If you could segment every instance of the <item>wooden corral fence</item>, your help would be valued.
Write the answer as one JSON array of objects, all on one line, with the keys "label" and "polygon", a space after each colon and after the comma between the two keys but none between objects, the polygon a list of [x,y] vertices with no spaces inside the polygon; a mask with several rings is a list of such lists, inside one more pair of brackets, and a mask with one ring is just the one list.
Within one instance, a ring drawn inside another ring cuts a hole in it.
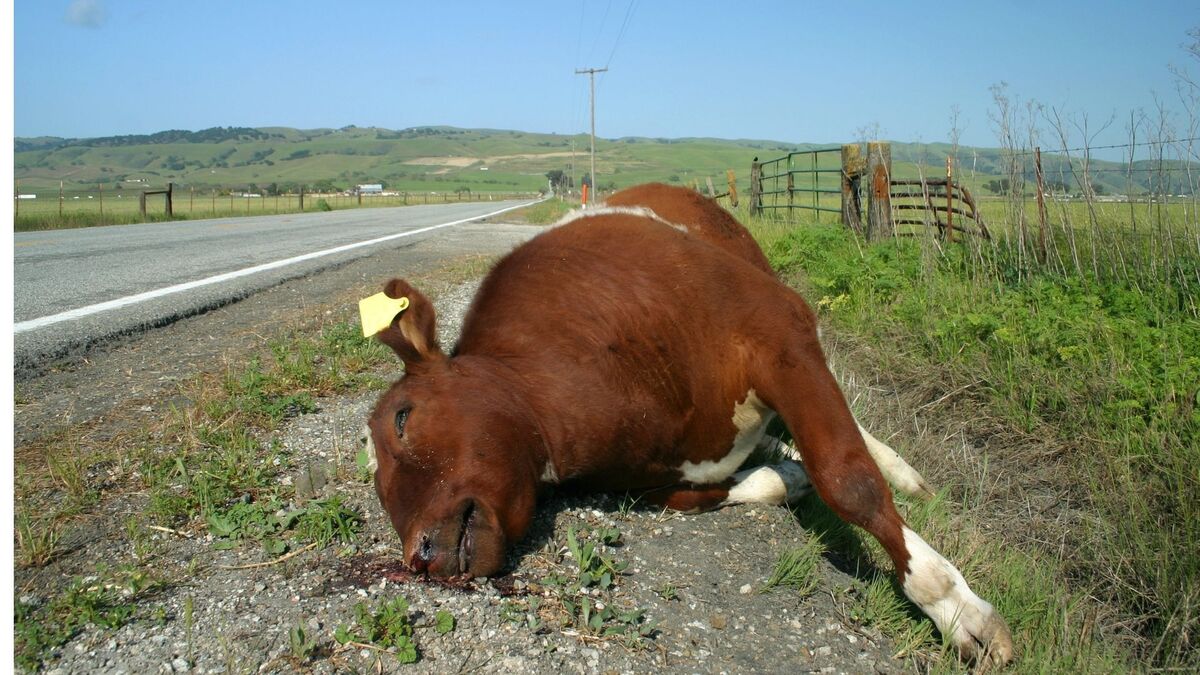
[{"label": "wooden corral fence", "polygon": [[173,218],[173,183],[168,182],[166,189],[156,190],[144,190],[140,193],[139,200],[139,207],[140,215],[144,222],[147,217],[147,211],[146,200],[147,196],[158,195],[165,195],[165,212],[168,219]]},{"label": "wooden corral fence", "polygon": [[[891,180],[891,206],[893,213],[893,224],[897,226],[914,225],[936,227],[941,237],[953,242],[961,233],[991,240],[991,236],[979,212],[974,199],[969,190],[953,181],[952,177],[932,179]],[[897,230],[897,236],[912,236],[917,232]]]},{"label": "wooden corral fence", "polygon": [[[768,213],[791,220],[797,210],[812,211],[817,221],[821,212],[838,213],[842,223],[871,239],[915,234],[910,230],[897,231],[897,225],[935,227],[941,237],[954,242],[962,234],[991,239],[971,193],[954,179],[948,158],[946,178],[893,179],[890,143],[869,141],[865,146],[852,144],[793,152],[776,159],[760,162],[755,158],[751,165],[750,192],[750,210],[754,215]],[[865,222],[862,213],[865,193],[867,209]],[[840,208],[835,206],[837,202],[831,195],[840,195]]]}]

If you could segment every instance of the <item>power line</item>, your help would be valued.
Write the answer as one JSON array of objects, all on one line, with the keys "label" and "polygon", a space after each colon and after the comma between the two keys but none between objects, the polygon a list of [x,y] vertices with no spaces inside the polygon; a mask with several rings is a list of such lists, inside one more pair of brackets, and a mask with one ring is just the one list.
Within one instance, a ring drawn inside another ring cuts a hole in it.
[{"label": "power line", "polygon": [[622,38],[637,1],[638,0],[630,0],[630,1],[617,36],[616,40],[605,64],[606,69],[609,65],[613,57]]}]

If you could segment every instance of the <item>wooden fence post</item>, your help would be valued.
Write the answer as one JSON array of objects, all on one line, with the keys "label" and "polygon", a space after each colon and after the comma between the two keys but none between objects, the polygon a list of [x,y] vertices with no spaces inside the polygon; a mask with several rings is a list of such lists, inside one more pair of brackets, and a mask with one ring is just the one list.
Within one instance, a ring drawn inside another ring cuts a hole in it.
[{"label": "wooden fence post", "polygon": [[868,150],[867,170],[871,183],[871,194],[866,232],[867,239],[874,240],[895,235],[891,212],[890,193],[891,154],[889,142],[868,142]]},{"label": "wooden fence post", "polygon": [[749,208],[751,216],[761,215],[762,210],[761,166],[756,157],[751,163],[750,178],[750,203]]},{"label": "wooden fence post", "polygon": [[103,221],[103,183],[98,184],[99,194],[99,205],[100,217]]},{"label": "wooden fence post", "polygon": [[64,183],[60,180],[59,202],[58,207],[58,214],[61,221],[62,216],[64,196],[63,189],[64,191]]},{"label": "wooden fence post", "polygon": [[301,212],[304,211],[304,189],[302,184],[299,189],[299,209]]},{"label": "wooden fence post", "polygon": [[1041,160],[1040,147],[1035,147],[1035,168],[1038,212],[1039,218],[1039,246],[1038,250],[1039,262],[1045,264],[1047,253],[1046,230],[1046,211],[1044,199],[1045,190],[1043,169]]},{"label": "wooden fence post", "polygon": [[842,145],[841,156],[842,171],[841,180],[841,203],[842,221],[844,225],[856,232],[862,234],[861,206],[859,191],[862,175],[865,169],[860,146],[856,144]]},{"label": "wooden fence post", "polygon": [[947,241],[951,242],[955,241],[955,236],[953,228],[953,169],[952,158],[948,156],[946,159],[946,235]]},{"label": "wooden fence post", "polygon": [[173,219],[173,182],[168,182],[166,193],[166,212],[168,219]]},{"label": "wooden fence post", "polygon": [[726,174],[731,205],[735,208],[738,206],[738,198],[735,172],[731,169],[728,169]]},{"label": "wooden fence post", "polygon": [[141,218],[143,222],[146,220],[146,196],[145,191],[139,192],[139,210]]}]

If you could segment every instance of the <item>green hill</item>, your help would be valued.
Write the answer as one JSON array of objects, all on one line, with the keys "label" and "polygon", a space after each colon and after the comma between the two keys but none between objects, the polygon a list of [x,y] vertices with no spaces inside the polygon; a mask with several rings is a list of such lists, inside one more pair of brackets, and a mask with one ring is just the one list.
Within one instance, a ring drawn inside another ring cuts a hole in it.
[{"label": "green hill", "polygon": [[[168,130],[152,134],[80,139],[45,137],[15,139],[14,171],[22,192],[57,190],[61,180],[69,190],[117,187],[124,183],[160,185],[169,181],[199,190],[260,188],[326,190],[343,189],[359,183],[382,183],[387,189],[409,191],[493,191],[538,190],[546,184],[545,173],[558,169],[581,179],[588,169],[588,136],[434,126],[395,130],[349,126],[338,129],[315,129],[219,127],[197,131]],[[734,169],[744,191],[752,158],[771,159],[789,152],[820,146],[745,139],[627,137],[597,140],[596,166],[600,185],[621,187],[652,180],[689,184],[710,177],[720,186],[727,169]],[[894,143],[893,152],[896,176],[940,175],[949,145]],[[979,191],[1003,174],[1004,159],[996,148],[959,148],[960,163],[970,185]],[[1123,164],[1094,161],[1095,181],[1108,193],[1128,192]],[[1047,153],[1046,177],[1056,180],[1066,162]],[[1149,189],[1154,173],[1140,166],[1133,192]],[[1060,173],[1076,191],[1068,169]]]}]

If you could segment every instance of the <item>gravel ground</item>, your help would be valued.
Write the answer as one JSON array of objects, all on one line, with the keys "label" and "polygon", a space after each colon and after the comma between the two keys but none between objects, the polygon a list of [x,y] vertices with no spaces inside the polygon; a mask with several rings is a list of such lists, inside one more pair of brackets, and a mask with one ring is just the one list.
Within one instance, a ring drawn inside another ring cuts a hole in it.
[{"label": "gravel ground", "polygon": [[[891,658],[897,648],[877,633],[844,620],[841,604],[854,579],[823,560],[818,590],[806,598],[789,589],[763,589],[780,552],[804,542],[804,532],[787,509],[741,506],[693,516],[623,507],[622,496],[560,493],[545,499],[529,536],[510,554],[510,572],[500,578],[450,585],[410,578],[400,570],[398,541],[369,484],[356,475],[354,460],[362,426],[377,392],[320,400],[319,411],[294,418],[264,442],[278,441],[288,459],[281,482],[307,493],[307,476],[325,476],[316,496],[339,495],[363,516],[364,526],[356,545],[305,551],[282,562],[246,568],[272,559],[251,545],[232,550],[215,550],[211,535],[146,530],[140,558],[168,584],[141,601],[137,620],[115,631],[89,628],[62,648],[48,666],[51,673],[248,672],[502,672],[506,673],[761,672],[792,671],[858,673],[912,671],[912,663]],[[363,646],[340,646],[333,638],[338,625],[352,624],[356,602],[375,607],[399,595],[407,599],[421,659],[404,666],[391,655]],[[593,533],[612,527],[621,531],[620,546],[601,546],[602,555],[628,566],[608,591],[568,593],[555,586],[555,577],[574,578],[574,562],[565,552],[570,528]],[[586,595],[590,602],[643,611],[649,638],[597,637],[564,624],[563,597],[579,602]],[[70,556],[77,560],[133,561],[133,546],[118,524],[139,508],[136,494],[106,506],[107,514]],[[449,345],[474,288],[467,283],[438,299],[443,337]],[[299,626],[316,645],[306,659],[294,657],[288,633]],[[442,636],[427,626],[439,610],[454,615],[456,629]],[[22,601],[37,601],[37,590],[17,590]]]}]

